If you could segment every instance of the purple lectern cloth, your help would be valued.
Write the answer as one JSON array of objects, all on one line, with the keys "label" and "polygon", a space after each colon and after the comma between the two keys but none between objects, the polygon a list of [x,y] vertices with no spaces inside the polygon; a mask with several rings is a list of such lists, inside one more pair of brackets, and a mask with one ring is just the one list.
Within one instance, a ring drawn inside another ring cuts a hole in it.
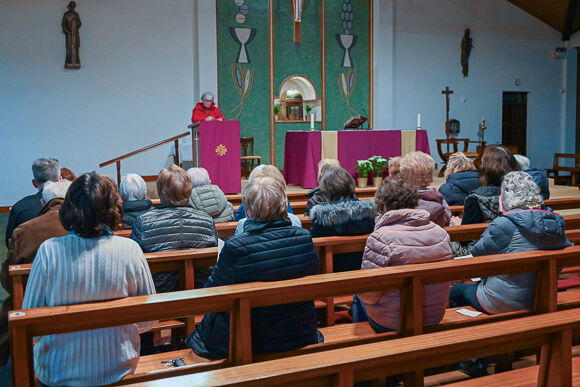
[{"label": "purple lectern cloth", "polygon": [[297,184],[305,188],[313,188],[318,185],[317,178],[317,174],[318,162],[320,161],[322,149],[321,142],[321,133],[318,131],[305,132],[295,131],[290,131],[286,133],[285,142],[284,165],[284,175],[285,179],[288,184]]},{"label": "purple lectern cloth", "polygon": [[240,132],[239,121],[202,121],[199,128],[200,132],[200,163],[202,167],[208,170],[212,184],[218,185],[224,193],[241,193],[241,159]]}]

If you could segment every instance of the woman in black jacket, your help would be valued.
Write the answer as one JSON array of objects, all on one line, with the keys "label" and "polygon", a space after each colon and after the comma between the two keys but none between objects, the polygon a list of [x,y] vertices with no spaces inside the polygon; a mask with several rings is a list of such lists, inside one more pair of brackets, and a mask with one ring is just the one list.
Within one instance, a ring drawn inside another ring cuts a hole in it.
[{"label": "woman in black jacket", "polygon": [[[310,233],[303,228],[293,226],[287,216],[287,200],[283,185],[272,177],[259,177],[251,180],[244,190],[242,198],[248,218],[244,226],[244,231],[227,239],[212,273],[205,287],[212,287],[259,281],[274,281],[298,278],[316,274],[318,270],[319,261]],[[275,352],[290,350],[319,342],[317,331],[317,320],[313,301],[294,303],[252,309],[252,348],[254,353]],[[230,316],[228,312],[207,314],[193,334],[187,338],[186,343],[198,355],[212,359],[227,358],[229,353]]]},{"label": "woman in black jacket", "polygon": [[[375,223],[374,221],[377,211],[373,200],[358,200],[355,195],[355,183],[353,177],[343,168],[334,168],[325,173],[320,182],[320,188],[330,202],[315,205],[312,209],[310,215],[312,221],[310,230],[312,237],[350,235],[364,235],[373,232]],[[362,259],[362,252],[356,253],[339,254],[334,256],[333,272],[355,270],[360,270]]]}]

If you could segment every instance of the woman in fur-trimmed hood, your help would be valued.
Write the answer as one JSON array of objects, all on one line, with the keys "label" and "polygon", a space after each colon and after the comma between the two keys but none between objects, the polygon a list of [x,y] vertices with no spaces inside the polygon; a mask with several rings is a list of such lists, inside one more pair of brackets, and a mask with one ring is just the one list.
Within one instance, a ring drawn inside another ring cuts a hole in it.
[{"label": "woman in fur-trimmed hood", "polygon": [[[374,202],[370,200],[360,201],[355,197],[355,183],[353,177],[343,168],[336,168],[325,173],[320,182],[320,188],[330,202],[317,205],[311,209],[310,216],[312,220],[311,231],[312,237],[349,235],[363,235],[371,233],[374,229],[374,219],[377,213]],[[362,253],[349,253],[334,256],[334,271],[360,270],[362,258]]]}]

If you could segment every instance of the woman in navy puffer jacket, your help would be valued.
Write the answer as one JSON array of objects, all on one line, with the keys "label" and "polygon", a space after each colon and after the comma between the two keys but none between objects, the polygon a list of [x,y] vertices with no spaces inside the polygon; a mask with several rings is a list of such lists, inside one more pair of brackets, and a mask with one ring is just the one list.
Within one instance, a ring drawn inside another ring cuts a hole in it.
[{"label": "woman in navy puffer jacket", "polygon": [[[283,185],[278,181],[270,177],[253,178],[244,190],[242,199],[249,217],[244,226],[244,231],[227,239],[206,286],[211,287],[259,281],[274,281],[298,278],[316,274],[318,270],[319,260],[309,231],[299,227],[292,226],[287,216],[287,200]],[[318,337],[316,315],[313,300],[289,304],[271,306],[253,309],[251,314],[252,326],[252,348],[254,353],[275,352],[295,349],[321,341]],[[228,312],[207,314],[193,334],[187,338],[186,343],[198,355],[212,359],[228,358],[229,350],[230,316]]]},{"label": "woman in navy puffer jacket", "polygon": [[[501,187],[500,204],[501,215],[492,221],[472,250],[473,256],[477,256],[534,250],[547,250],[560,249],[570,245],[565,233],[565,222],[562,217],[543,206],[539,188],[530,175],[524,172],[517,171],[506,174]],[[451,307],[470,305],[483,312],[494,314],[532,308],[536,272],[523,273],[499,275],[485,278],[478,284],[462,284],[454,285],[450,293],[450,301]]]},{"label": "woman in navy puffer jacket", "polygon": [[445,174],[446,182],[439,188],[439,192],[449,205],[463,205],[468,194],[479,187],[479,174],[473,161],[467,157],[463,152],[456,152],[449,157],[446,167]]}]

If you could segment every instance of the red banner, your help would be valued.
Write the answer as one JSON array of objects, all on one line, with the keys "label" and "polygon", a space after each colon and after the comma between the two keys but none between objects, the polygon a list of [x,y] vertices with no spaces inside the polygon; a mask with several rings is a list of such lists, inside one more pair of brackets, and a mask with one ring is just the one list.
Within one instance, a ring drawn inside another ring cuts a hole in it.
[{"label": "red banner", "polygon": [[239,121],[202,121],[199,128],[200,132],[200,166],[208,170],[212,184],[218,185],[225,193],[241,193],[241,157],[240,132]]}]

